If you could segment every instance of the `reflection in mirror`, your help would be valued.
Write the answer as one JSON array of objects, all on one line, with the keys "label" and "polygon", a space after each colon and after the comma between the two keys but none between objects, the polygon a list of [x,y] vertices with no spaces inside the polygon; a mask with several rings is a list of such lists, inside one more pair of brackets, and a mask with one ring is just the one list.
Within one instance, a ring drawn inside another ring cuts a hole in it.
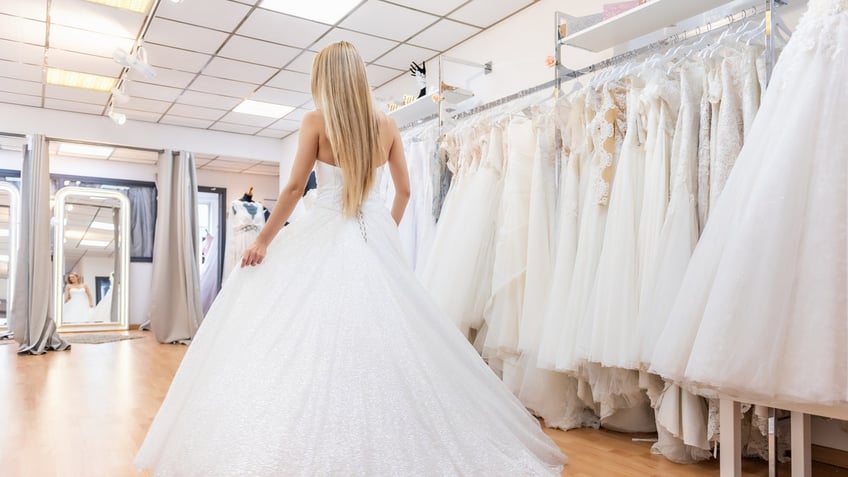
[{"label": "reflection in mirror", "polygon": [[127,273],[129,265],[129,229],[129,202],[125,195],[118,192],[83,188],[65,187],[56,194],[54,243],[55,255],[55,294],[57,306],[55,312],[59,331],[123,330],[128,328],[127,305]]},{"label": "reflection in mirror", "polygon": [[18,189],[13,185],[7,182],[0,182],[0,330],[8,330],[8,313],[14,293],[14,280],[15,264],[17,256],[17,247],[19,234],[20,196]]}]

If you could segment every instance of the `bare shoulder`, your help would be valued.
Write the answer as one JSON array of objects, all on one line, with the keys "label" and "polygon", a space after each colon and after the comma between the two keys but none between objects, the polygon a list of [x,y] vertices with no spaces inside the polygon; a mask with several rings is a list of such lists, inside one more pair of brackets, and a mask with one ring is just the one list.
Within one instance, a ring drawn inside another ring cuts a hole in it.
[{"label": "bare shoulder", "polygon": [[394,118],[382,112],[378,112],[378,117],[380,126],[385,128],[389,131],[397,130],[397,126],[396,122]]},{"label": "bare shoulder", "polygon": [[302,127],[309,126],[313,127],[316,126],[323,125],[324,120],[323,115],[320,110],[316,110],[310,111],[303,116],[302,123]]}]

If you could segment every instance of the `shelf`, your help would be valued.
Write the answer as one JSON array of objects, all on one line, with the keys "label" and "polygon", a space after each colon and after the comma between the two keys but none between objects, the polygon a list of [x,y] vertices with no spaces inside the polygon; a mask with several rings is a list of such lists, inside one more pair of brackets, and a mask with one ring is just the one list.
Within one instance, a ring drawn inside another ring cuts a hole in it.
[{"label": "shelf", "polygon": [[602,51],[654,32],[728,3],[733,0],[649,0],[648,2],[602,22],[568,36],[562,39],[562,44],[596,52]]},{"label": "shelf", "polygon": [[397,109],[389,113],[389,116],[393,117],[397,125],[401,127],[414,122],[439,113],[439,106],[429,94]]}]

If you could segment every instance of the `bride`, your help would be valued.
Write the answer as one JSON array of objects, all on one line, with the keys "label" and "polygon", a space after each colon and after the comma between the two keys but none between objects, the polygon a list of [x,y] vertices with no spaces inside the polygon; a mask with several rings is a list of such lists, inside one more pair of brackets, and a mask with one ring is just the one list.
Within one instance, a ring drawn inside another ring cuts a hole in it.
[{"label": "bride", "polygon": [[[405,261],[397,230],[411,191],[400,136],[394,121],[375,110],[362,59],[350,42],[329,45],[313,60],[312,93],[318,110],[305,115],[290,179],[265,227],[210,309],[183,362],[137,456],[136,466],[153,469],[156,476],[548,476],[559,475],[566,459],[533,418],[487,366],[463,336],[428,297]],[[293,210],[313,168],[319,183],[316,202],[307,215],[280,231]],[[397,192],[390,212],[383,207],[374,186],[385,171],[387,165]]]}]

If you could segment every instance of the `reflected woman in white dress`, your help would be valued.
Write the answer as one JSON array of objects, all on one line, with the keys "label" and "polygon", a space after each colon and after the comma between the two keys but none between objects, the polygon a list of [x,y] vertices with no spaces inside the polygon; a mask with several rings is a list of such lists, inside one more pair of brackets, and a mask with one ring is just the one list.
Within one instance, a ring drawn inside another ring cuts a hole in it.
[{"label": "reflected woman in white dress", "polygon": [[[394,121],[376,111],[362,60],[350,42],[333,43],[315,57],[311,89],[318,110],[305,115],[290,179],[267,223],[211,307],[184,360],[136,458],[136,466],[153,469],[155,476],[481,476],[557,476],[566,459],[533,418],[492,372],[450,320],[440,312],[415,277],[403,253],[397,229],[411,192],[400,135]],[[305,216],[280,231],[300,198],[313,167],[319,184],[314,205]],[[386,209],[374,187],[387,168],[397,191],[390,211]]]},{"label": "reflected woman in white dress", "polygon": [[92,311],[94,307],[94,301],[90,289],[86,284],[82,283],[79,275],[73,272],[67,275],[64,297],[63,313],[62,318],[63,323],[86,323],[91,321]]}]

